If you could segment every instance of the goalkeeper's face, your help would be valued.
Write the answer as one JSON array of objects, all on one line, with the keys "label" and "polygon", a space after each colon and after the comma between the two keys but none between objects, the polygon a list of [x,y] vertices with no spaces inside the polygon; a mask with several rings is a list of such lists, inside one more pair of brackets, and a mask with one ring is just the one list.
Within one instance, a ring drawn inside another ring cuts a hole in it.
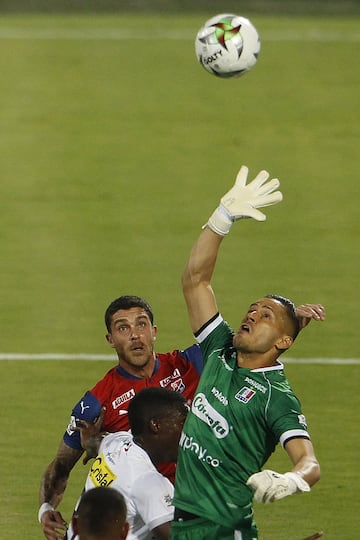
[{"label": "goalkeeper's face", "polygon": [[112,315],[111,322],[111,332],[106,335],[106,338],[111,347],[115,349],[117,353],[120,365],[129,372],[141,375],[141,370],[149,365],[151,367],[154,361],[154,355],[153,351],[157,328],[152,325],[148,315],[143,308],[138,307],[134,307],[127,310],[120,309]]},{"label": "goalkeeper's face", "polygon": [[273,351],[276,357],[281,351],[290,347],[293,341],[289,334],[290,326],[290,322],[285,307],[278,301],[271,298],[262,298],[251,305],[233,339],[233,345],[238,352],[245,353],[253,353],[264,354]]}]

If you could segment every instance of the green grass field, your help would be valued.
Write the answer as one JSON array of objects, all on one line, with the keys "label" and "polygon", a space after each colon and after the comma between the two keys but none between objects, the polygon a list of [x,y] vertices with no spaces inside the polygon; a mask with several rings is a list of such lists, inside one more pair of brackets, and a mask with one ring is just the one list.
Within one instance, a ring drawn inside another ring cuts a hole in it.
[{"label": "green grass field", "polygon": [[[207,74],[196,62],[192,40],[199,27],[212,13],[200,15],[46,16],[2,16],[0,20],[0,119],[2,128],[0,132],[1,354],[25,353],[109,354],[104,335],[103,313],[110,300],[122,294],[144,295],[152,303],[159,328],[157,350],[186,346],[192,340],[180,288],[180,275],[192,243],[223,193],[230,187],[241,164],[246,163],[254,174],[264,167],[281,179],[284,203],[267,211],[267,223],[244,222],[235,226],[223,246],[214,282],[220,308],[230,323],[236,325],[250,301],[269,292],[279,292],[299,302],[321,302],[327,307],[327,322],[310,326],[291,352],[291,358],[360,358],[357,332],[359,257],[359,189],[358,170],[360,54],[359,18],[319,18],[251,17],[262,37],[262,53],[255,69],[239,80],[220,80]],[[295,540],[324,528],[327,540],[356,540],[360,527],[357,509],[358,398],[359,365],[288,364],[287,373],[303,402],[322,467],[323,479],[308,496],[290,498],[268,507],[255,506],[262,540]],[[0,361],[2,408],[1,454],[3,474],[0,516],[2,540],[39,539],[43,537],[36,519],[38,488],[41,474],[55,452],[74,401],[112,365],[112,361]],[[86,468],[77,467],[61,508],[67,519],[82,486]],[[272,467],[285,470],[288,465],[283,451],[275,454]]]}]

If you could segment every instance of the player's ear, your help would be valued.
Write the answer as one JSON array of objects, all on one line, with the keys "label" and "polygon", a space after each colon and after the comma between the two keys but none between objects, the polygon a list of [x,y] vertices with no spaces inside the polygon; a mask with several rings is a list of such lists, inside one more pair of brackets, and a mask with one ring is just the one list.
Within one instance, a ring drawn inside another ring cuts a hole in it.
[{"label": "player's ear", "polygon": [[160,422],[158,418],[151,418],[149,422],[149,427],[150,431],[154,433],[158,433],[160,429]]},{"label": "player's ear", "polygon": [[276,349],[280,351],[284,351],[288,349],[292,346],[293,342],[293,338],[292,337],[288,335],[284,335],[277,341],[275,345]]},{"label": "player's ear", "polygon": [[127,537],[129,529],[129,524],[130,523],[126,522],[123,527],[121,532],[121,536],[119,540],[125,540]]},{"label": "player's ear", "polygon": [[106,340],[111,347],[114,347],[114,344],[112,336],[110,333],[107,333],[105,336]]},{"label": "player's ear", "polygon": [[153,336],[154,340],[156,340],[157,330],[158,330],[156,325],[153,325]]}]

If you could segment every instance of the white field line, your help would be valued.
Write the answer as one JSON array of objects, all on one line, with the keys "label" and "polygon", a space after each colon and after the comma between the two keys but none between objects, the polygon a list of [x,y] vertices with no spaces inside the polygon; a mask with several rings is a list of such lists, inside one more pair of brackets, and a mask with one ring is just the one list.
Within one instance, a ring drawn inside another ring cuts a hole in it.
[{"label": "white field line", "polygon": [[[157,31],[154,29],[147,31],[142,30],[138,32],[121,28],[97,29],[43,28],[36,29],[20,28],[6,28],[0,28],[0,39],[21,40],[88,40],[92,41],[103,40],[115,41],[128,40],[144,41],[165,40],[172,40],[189,41],[194,39],[196,32],[189,30]],[[305,32],[301,32],[289,30],[281,31],[265,31],[261,33],[261,40],[271,42],[280,42],[284,41],[295,42],[360,42],[360,31],[340,31],[322,30],[314,28]]]},{"label": "white field line", "polygon": [[[24,360],[28,361],[35,360],[79,360],[102,361],[110,361],[116,364],[117,360],[114,355],[106,354],[98,354],[78,353],[74,354],[50,353],[4,353],[0,353],[0,360]],[[283,360],[285,364],[297,363],[295,364],[311,364],[344,365],[360,365],[360,359],[356,358],[288,358]]]},{"label": "white field line", "polygon": [[77,353],[72,354],[70,353],[62,354],[64,353],[0,353],[0,360],[76,360],[107,361],[117,362],[116,356],[108,354],[99,354]]}]

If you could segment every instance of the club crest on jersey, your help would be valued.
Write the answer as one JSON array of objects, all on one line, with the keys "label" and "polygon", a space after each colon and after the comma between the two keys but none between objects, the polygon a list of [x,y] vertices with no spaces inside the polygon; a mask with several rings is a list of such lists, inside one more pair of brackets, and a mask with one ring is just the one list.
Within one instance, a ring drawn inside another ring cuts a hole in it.
[{"label": "club crest on jersey", "polygon": [[185,390],[185,385],[182,379],[181,378],[171,383],[171,389],[174,391],[181,393]]},{"label": "club crest on jersey", "polygon": [[70,419],[68,426],[66,430],[67,434],[71,436],[72,435],[77,432],[75,432],[74,429],[76,426],[76,420],[75,416],[71,416]]},{"label": "club crest on jersey", "polygon": [[170,494],[166,494],[165,496],[164,494],[164,501],[165,505],[169,507],[172,506],[173,502],[173,500]]},{"label": "club crest on jersey", "polygon": [[181,374],[178,368],[175,368],[172,374],[167,377],[164,379],[160,380],[160,385],[161,387],[165,387],[169,385],[172,381],[181,377]]},{"label": "club crest on jersey", "polygon": [[246,386],[244,386],[235,396],[235,398],[239,401],[243,403],[248,403],[256,393],[256,391]]},{"label": "club crest on jersey", "polygon": [[307,429],[307,423],[306,418],[303,414],[299,414],[298,416],[298,420],[301,425],[306,429]]}]

